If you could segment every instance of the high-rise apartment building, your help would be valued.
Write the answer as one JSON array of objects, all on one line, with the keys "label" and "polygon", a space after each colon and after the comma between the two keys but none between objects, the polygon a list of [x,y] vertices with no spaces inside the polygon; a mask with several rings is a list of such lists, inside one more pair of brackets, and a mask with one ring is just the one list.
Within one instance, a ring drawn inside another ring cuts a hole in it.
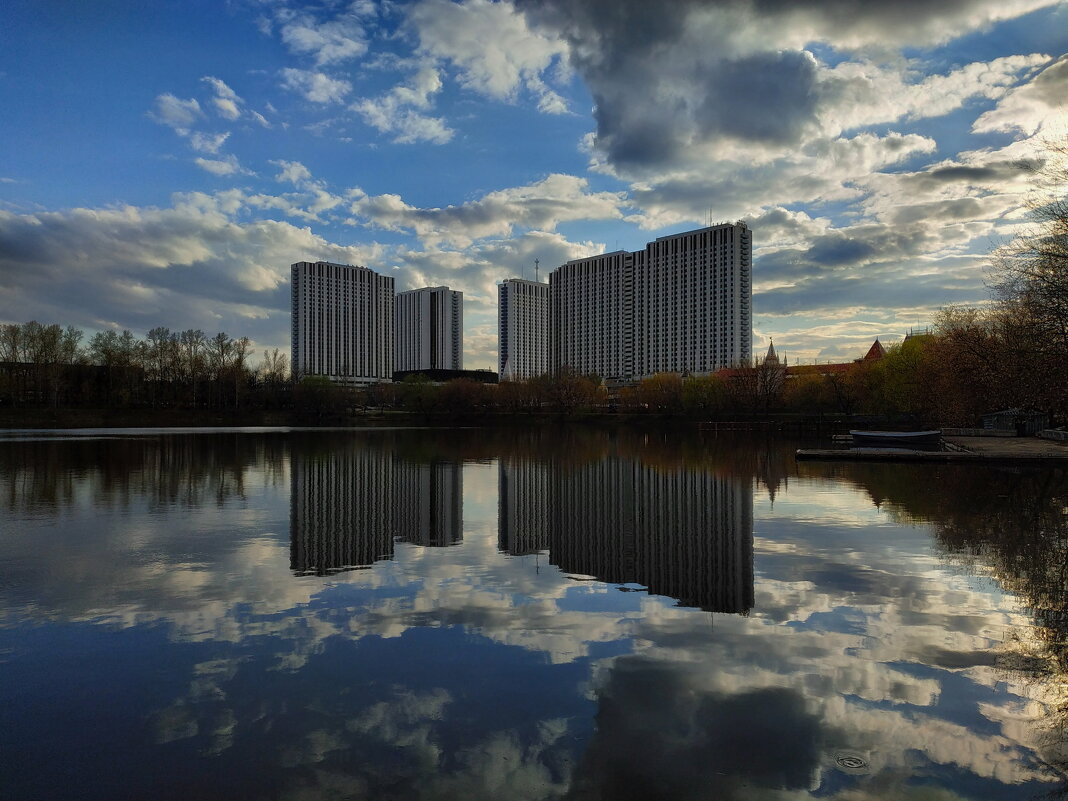
[{"label": "high-rise apartment building", "polygon": [[634,375],[635,348],[633,319],[635,258],[638,254],[618,251],[568,262],[550,274],[551,298],[551,358],[553,369],[568,367],[582,374],[596,373],[604,378],[628,378]]},{"label": "high-rise apartment building", "polygon": [[463,293],[441,285],[397,293],[395,303],[395,351],[394,370],[399,371],[422,370],[463,370]]},{"label": "high-rise apartment building", "polygon": [[368,383],[392,380],[394,352],[394,279],[362,267],[318,261],[294,263],[291,268],[292,325],[291,336],[291,358],[295,377],[323,376],[340,383]]},{"label": "high-rise apartment building", "polygon": [[499,286],[499,376],[501,380],[522,380],[550,372],[549,320],[549,284],[513,278],[504,281]]},{"label": "high-rise apartment building", "polygon": [[751,359],[751,232],[744,223],[719,225],[658,238],[637,252],[615,252],[568,262],[551,273],[551,360],[553,369],[566,367],[612,379],[636,379],[660,372],[707,373]]}]

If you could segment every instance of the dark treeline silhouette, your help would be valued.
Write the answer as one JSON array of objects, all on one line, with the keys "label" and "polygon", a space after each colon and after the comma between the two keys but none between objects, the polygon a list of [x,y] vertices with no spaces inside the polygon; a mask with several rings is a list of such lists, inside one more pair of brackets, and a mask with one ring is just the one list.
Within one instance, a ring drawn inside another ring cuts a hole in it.
[{"label": "dark treeline silhouette", "polygon": [[288,358],[277,350],[264,352],[262,362],[254,368],[250,363],[251,341],[245,337],[235,339],[222,332],[210,336],[197,329],[175,332],[163,327],[152,328],[144,339],[137,339],[129,330],[100,332],[85,340],[84,332],[72,326],[46,325],[35,322],[0,325],[0,404],[8,407],[53,408],[180,408],[203,409],[280,408],[288,405],[290,392]]},{"label": "dark treeline silhouette", "polygon": [[983,310],[944,308],[933,330],[888,347],[884,358],[837,365],[744,364],[712,375],[656,374],[624,388],[612,388],[595,375],[582,375],[567,369],[523,381],[505,381],[495,386],[461,378],[439,384],[418,373],[399,382],[357,387],[342,387],[321,376],[292,381],[287,356],[274,348],[253,365],[250,340],[192,330],[178,333],[156,327],[141,341],[127,331],[97,333],[84,344],[81,330],[36,323],[0,325],[0,409],[144,409],[236,412],[250,410],[278,411],[297,423],[333,423],[371,414],[407,413],[441,419],[590,414],[617,414],[702,420],[847,419],[860,416],[935,426],[977,426],[983,413],[1006,408],[1032,408],[1048,412],[1055,425],[1064,421],[1066,392],[1032,356],[1038,351],[1020,350],[1018,321],[1004,305]]}]

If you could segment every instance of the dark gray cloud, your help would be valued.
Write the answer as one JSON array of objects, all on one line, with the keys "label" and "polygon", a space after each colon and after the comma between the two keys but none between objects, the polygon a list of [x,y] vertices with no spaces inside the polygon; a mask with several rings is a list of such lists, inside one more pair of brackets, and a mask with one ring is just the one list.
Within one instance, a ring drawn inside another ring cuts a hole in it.
[{"label": "dark gray cloud", "polygon": [[820,764],[824,733],[821,721],[808,711],[802,695],[786,688],[757,689],[730,695],[705,690],[685,666],[638,657],[618,659],[598,697],[597,732],[576,772],[569,799],[690,799],[750,797],[753,787],[776,789],[808,789]]},{"label": "dark gray cloud", "polygon": [[998,160],[979,165],[954,164],[938,165],[928,169],[903,175],[897,178],[906,195],[921,192],[931,192],[955,187],[963,191],[971,187],[995,187],[1014,181],[1018,181],[1040,165],[1039,161],[1032,159],[1014,161]]},{"label": "dark gray cloud", "polygon": [[800,52],[759,53],[734,60],[717,58],[714,51],[672,59],[655,52],[647,62],[638,61],[600,75],[592,66],[583,69],[596,101],[597,143],[615,166],[663,166],[675,161],[680,152],[697,143],[724,137],[739,140],[783,145],[799,141],[806,126],[814,121],[820,93],[814,59]]},{"label": "dark gray cloud", "polygon": [[682,150],[723,140],[772,145],[800,144],[808,131],[819,128],[821,110],[855,93],[847,79],[820,77],[815,58],[804,49],[812,43],[827,43],[841,52],[886,51],[907,44],[914,47],[941,42],[999,19],[1010,18],[1049,3],[1039,0],[996,3],[991,0],[954,0],[945,4],[911,0],[900,3],[874,3],[852,0],[794,2],[787,0],[677,0],[668,9],[642,0],[518,0],[518,4],[535,26],[554,31],[569,43],[571,65],[580,73],[596,102],[596,144],[612,165],[625,171],[661,168],[674,163]]},{"label": "dark gray cloud", "polygon": [[680,150],[707,140],[724,137],[780,144],[797,140],[804,126],[814,118],[819,92],[814,59],[802,52],[773,50],[744,54],[732,53],[728,27],[709,30],[709,37],[696,48],[688,40],[688,14],[702,4],[684,1],[673,5],[670,13],[651,3],[592,1],[528,6],[531,16],[558,27],[570,44],[572,65],[580,72],[596,102],[597,144],[615,165],[639,167],[671,164]]}]

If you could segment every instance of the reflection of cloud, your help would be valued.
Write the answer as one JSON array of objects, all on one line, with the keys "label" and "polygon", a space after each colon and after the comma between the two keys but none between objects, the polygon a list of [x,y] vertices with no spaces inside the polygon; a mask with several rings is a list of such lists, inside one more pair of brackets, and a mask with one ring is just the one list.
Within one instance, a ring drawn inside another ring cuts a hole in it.
[{"label": "reflection of cloud", "polygon": [[721,695],[702,688],[693,671],[671,663],[635,658],[616,661],[598,693],[597,733],[580,765],[569,798],[647,799],[652,798],[691,799],[707,798],[713,787],[717,798],[740,797],[743,787],[798,789],[815,787],[824,733],[822,721],[808,709],[802,694],[783,688],[763,688]]},{"label": "reflection of cloud", "polygon": [[[462,545],[443,549],[396,542],[392,559],[364,570],[325,576],[293,576],[286,538],[291,466],[325,448],[364,453],[371,472],[403,453],[405,469],[428,466],[426,431],[310,439],[293,434],[280,448],[259,437],[226,440],[231,457],[211,463],[201,458],[227,448],[163,448],[142,440],[137,470],[118,470],[121,450],[95,442],[96,457],[65,481],[62,468],[31,482],[39,508],[61,509],[62,517],[35,516],[26,505],[9,507],[27,533],[6,548],[21,570],[19,582],[0,581],[9,629],[51,621],[94,625],[87,636],[165,628],[181,682],[151,698],[150,729],[156,742],[209,755],[222,770],[250,750],[268,746],[279,760],[284,797],[380,793],[387,786],[410,798],[539,798],[637,795],[685,798],[698,786],[726,797],[791,797],[908,798],[910,781],[968,785],[978,794],[1047,788],[1052,775],[1037,761],[1035,723],[1047,713],[1042,686],[1027,686],[990,662],[1007,651],[1008,631],[1030,626],[1023,608],[992,585],[942,563],[926,529],[896,525],[865,494],[798,477],[752,508],[756,532],[755,602],[750,616],[699,613],[659,596],[624,592],[599,582],[576,584],[541,555],[508,556],[498,552],[497,464],[464,464],[455,450],[441,449],[463,490]],[[832,761],[837,750],[858,751],[871,763],[870,774],[843,777]],[[619,435],[620,445],[654,462],[655,442]],[[658,475],[710,472],[707,463],[661,465]],[[0,479],[7,481],[24,460],[0,458]],[[160,467],[185,486],[162,488]],[[600,705],[595,736],[588,723],[595,702]],[[589,446],[595,465],[605,454]],[[62,447],[49,453],[62,466]]]}]

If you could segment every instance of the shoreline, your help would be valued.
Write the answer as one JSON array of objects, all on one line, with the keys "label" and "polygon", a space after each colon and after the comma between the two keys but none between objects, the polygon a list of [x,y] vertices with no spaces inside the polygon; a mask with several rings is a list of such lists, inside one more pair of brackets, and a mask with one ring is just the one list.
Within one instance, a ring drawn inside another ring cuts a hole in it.
[{"label": "shoreline", "polygon": [[839,449],[799,449],[794,457],[798,460],[910,462],[975,463],[987,464],[1008,463],[1068,464],[1068,443],[1035,437],[946,436],[943,440],[955,449],[946,451],[925,451],[885,448]]},{"label": "shoreline", "polygon": [[247,410],[220,412],[179,409],[0,409],[0,430],[108,428],[237,428],[262,427],[340,428],[408,424],[441,427],[446,426],[539,425],[572,422],[696,426],[713,433],[752,432],[832,435],[854,424],[848,420],[811,418],[798,415],[785,415],[768,419],[733,419],[711,420],[707,417],[662,413],[642,413],[596,410],[560,410],[474,412],[470,413],[422,412],[390,409],[348,414],[302,415],[289,410]]}]

